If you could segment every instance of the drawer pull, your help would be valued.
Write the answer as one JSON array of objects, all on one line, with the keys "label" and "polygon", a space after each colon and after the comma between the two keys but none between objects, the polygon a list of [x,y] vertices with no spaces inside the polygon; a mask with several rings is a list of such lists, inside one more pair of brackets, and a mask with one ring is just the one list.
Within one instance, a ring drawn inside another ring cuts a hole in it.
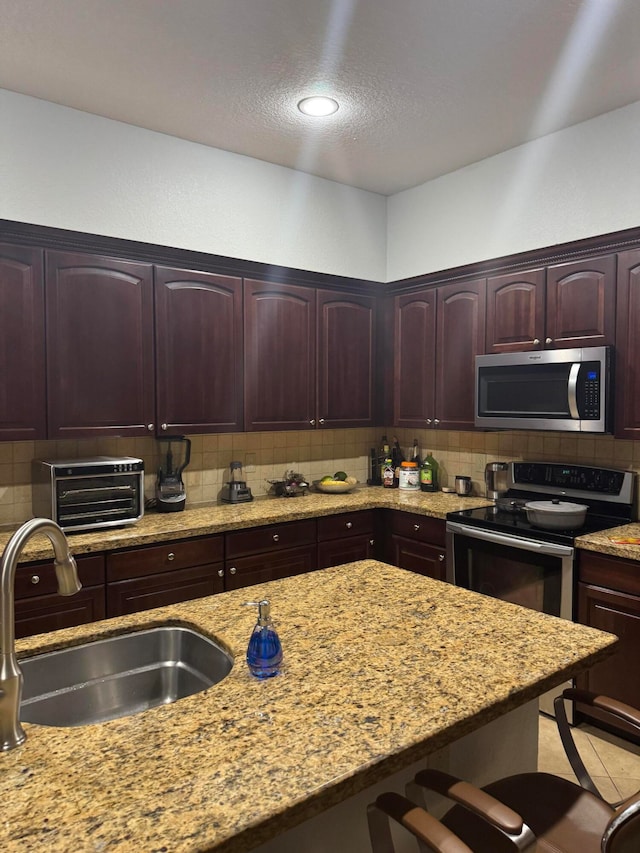
[{"label": "drawer pull", "polygon": [[36,585],[37,584],[40,582],[40,577],[37,575],[33,575],[30,580],[32,584]]},{"label": "drawer pull", "polygon": [[274,542],[278,542],[280,538],[279,536],[280,535],[276,533],[274,534],[273,534],[272,538]]},{"label": "drawer pull", "polygon": [[375,545],[375,541],[374,539],[370,539],[369,542],[370,546],[374,546]]},{"label": "drawer pull", "polygon": [[353,526],[352,522],[348,521],[350,522],[346,522],[346,527],[347,529],[351,529]]},{"label": "drawer pull", "polygon": [[235,575],[237,572],[237,568],[235,567],[230,567],[229,572],[231,575]]},{"label": "drawer pull", "polygon": [[419,531],[420,527],[420,525],[419,524],[415,524],[413,525],[415,532]]},{"label": "drawer pull", "polygon": [[218,571],[217,569],[217,574],[220,578],[224,577],[224,571],[223,569],[219,569]]},{"label": "drawer pull", "polygon": [[173,552],[169,552],[168,556],[167,554],[167,558],[169,561],[173,561],[175,559],[175,555]]},{"label": "drawer pull", "polygon": [[442,562],[445,560],[445,555],[443,554],[439,554],[438,557],[439,561]]}]

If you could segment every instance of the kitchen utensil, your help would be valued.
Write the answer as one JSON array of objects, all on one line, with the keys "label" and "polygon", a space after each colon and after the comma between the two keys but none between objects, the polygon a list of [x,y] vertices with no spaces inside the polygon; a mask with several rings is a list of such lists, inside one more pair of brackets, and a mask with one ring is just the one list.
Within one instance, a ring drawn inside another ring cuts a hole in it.
[{"label": "kitchen utensil", "polygon": [[229,480],[223,486],[221,492],[221,501],[227,503],[232,503],[249,502],[253,500],[253,496],[250,489],[246,484],[243,473],[243,467],[241,461],[230,461]]},{"label": "kitchen utensil", "polygon": [[458,496],[466,496],[471,494],[472,490],[472,484],[471,477],[462,475],[456,475],[455,480],[455,491]]},{"label": "kitchen utensil", "polygon": [[181,474],[190,462],[191,440],[184,436],[161,436],[157,440],[167,447],[163,452],[163,460],[158,469],[156,485],[156,509],[160,512],[174,512],[184,510],[186,501],[186,493]]},{"label": "kitchen utensil", "polygon": [[496,500],[506,494],[508,490],[508,463],[496,461],[487,463],[485,469],[485,485],[487,498],[491,500]]},{"label": "kitchen utensil", "polygon": [[528,521],[536,526],[548,529],[556,529],[569,530],[581,527],[584,523],[588,506],[554,499],[549,501],[533,501],[525,504],[525,509]]}]

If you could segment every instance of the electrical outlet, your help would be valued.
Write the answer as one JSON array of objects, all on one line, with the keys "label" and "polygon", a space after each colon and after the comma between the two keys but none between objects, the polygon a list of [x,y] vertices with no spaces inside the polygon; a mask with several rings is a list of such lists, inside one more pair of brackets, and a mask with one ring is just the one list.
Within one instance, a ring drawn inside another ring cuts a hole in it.
[{"label": "electrical outlet", "polygon": [[245,473],[255,473],[256,469],[256,454],[252,452],[246,454],[245,469]]}]

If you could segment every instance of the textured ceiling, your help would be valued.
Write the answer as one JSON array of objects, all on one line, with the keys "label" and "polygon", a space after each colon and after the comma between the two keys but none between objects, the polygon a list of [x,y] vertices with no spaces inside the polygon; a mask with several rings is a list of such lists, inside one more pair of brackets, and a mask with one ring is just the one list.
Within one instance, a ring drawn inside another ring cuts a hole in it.
[{"label": "textured ceiling", "polygon": [[[636,0],[332,0],[0,0],[0,87],[385,194],[405,189],[545,134],[640,100],[640,2]],[[295,107],[300,97],[324,92],[341,101],[338,113],[326,119],[303,117]]]}]

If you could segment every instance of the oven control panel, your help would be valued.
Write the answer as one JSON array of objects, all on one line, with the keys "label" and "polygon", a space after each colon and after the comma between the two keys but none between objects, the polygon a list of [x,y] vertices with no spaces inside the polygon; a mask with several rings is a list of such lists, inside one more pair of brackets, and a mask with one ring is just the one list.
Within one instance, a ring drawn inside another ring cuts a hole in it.
[{"label": "oven control panel", "polygon": [[543,486],[550,486],[562,489],[576,489],[596,495],[619,495],[624,487],[626,471],[579,465],[568,465],[556,463],[530,462],[513,462],[513,486],[531,489]]}]

